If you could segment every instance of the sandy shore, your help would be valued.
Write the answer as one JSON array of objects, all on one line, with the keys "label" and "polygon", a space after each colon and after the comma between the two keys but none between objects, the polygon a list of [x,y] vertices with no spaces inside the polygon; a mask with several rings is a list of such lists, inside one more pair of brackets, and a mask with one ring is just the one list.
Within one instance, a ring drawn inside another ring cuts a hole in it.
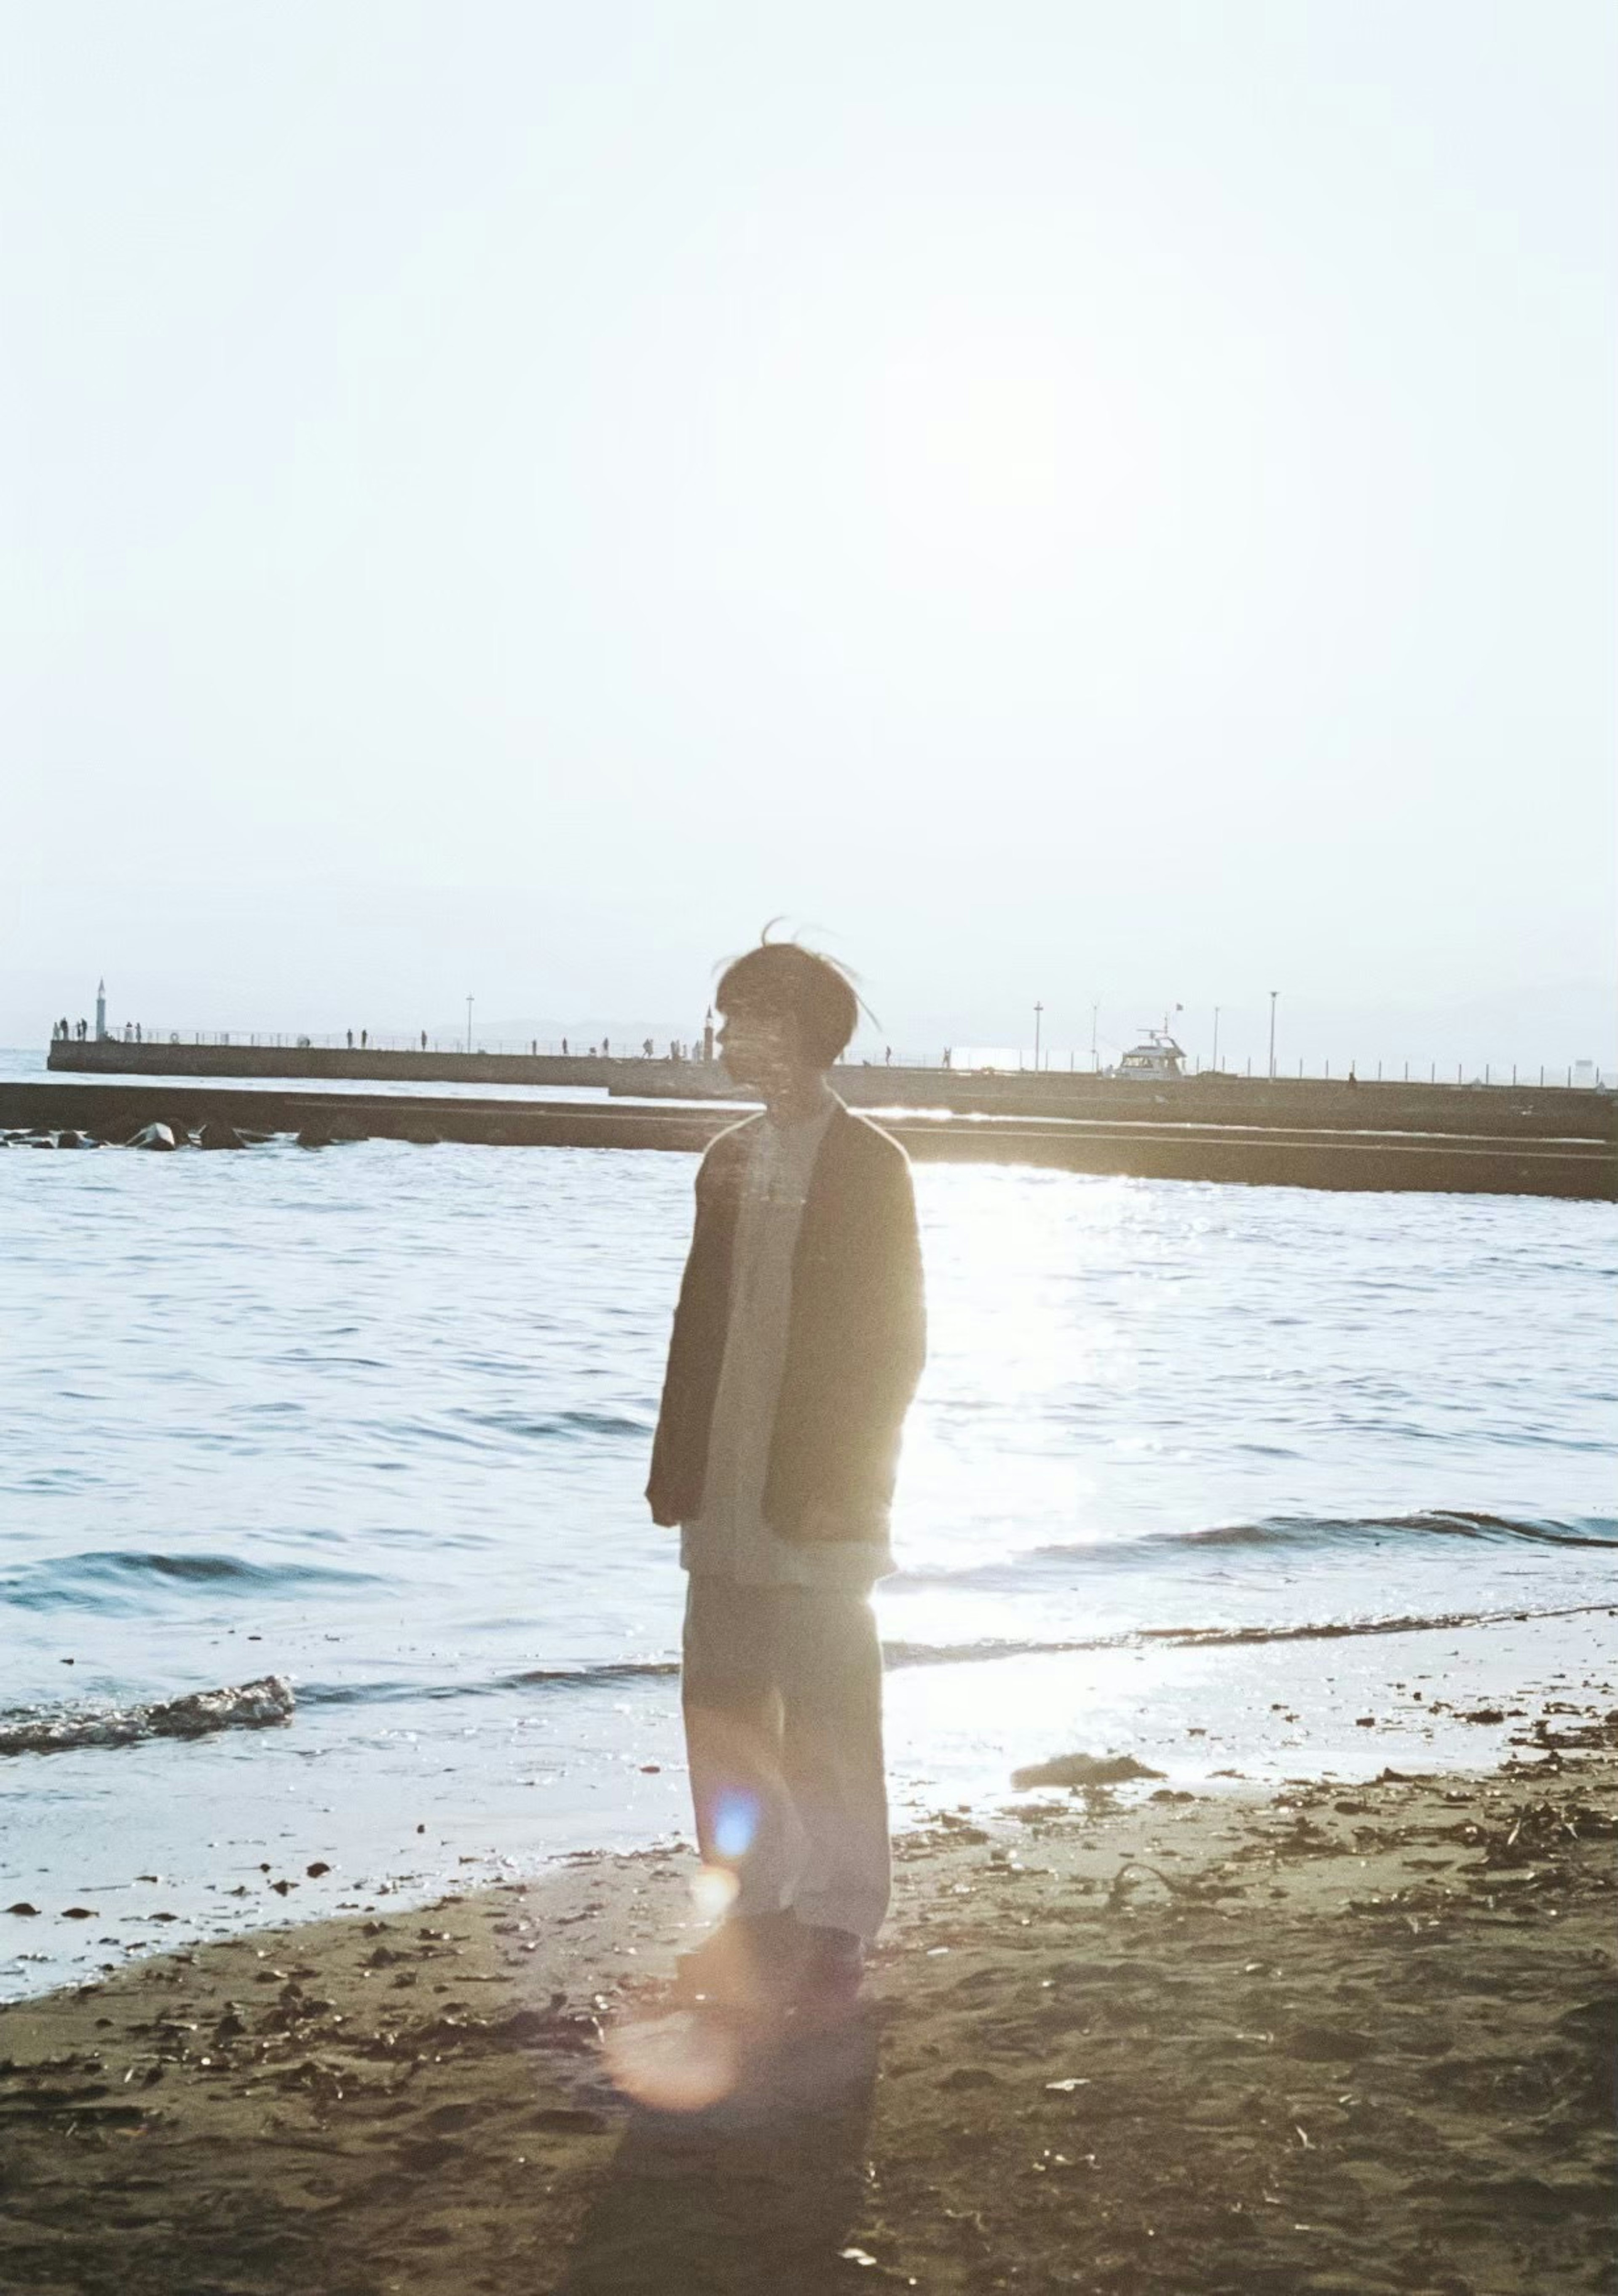
[{"label": "sandy shore", "polygon": [[[109,1980],[0,2010],[0,2288],[68,2296],[592,2291],[1052,2290],[1497,2296],[1618,2288],[1612,2234],[1618,1718],[1541,1717],[1524,1758],[1490,1775],[1293,1787],[1265,1800],[1196,1799],[1169,1788],[1024,1795],[990,1824],[946,1813],[902,1844],[898,1900],[861,2017],[840,2031],[792,2041],[713,2027],[669,2006],[673,1957],[701,1934],[684,1857],[583,1858],[546,1880],[448,1898],[427,1911],[275,1930],[133,1966]],[[668,2110],[672,2089],[719,2093],[698,2111]]]}]

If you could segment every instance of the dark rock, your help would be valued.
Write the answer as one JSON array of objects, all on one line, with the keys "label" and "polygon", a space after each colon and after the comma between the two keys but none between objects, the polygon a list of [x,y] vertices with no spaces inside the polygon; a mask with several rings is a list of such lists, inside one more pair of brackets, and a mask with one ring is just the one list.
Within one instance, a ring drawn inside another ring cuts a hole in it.
[{"label": "dark rock", "polygon": [[226,1123],[209,1119],[201,1126],[197,1136],[197,1146],[206,1151],[244,1149],[248,1144],[235,1128]]},{"label": "dark rock", "polygon": [[57,1143],[58,1148],[63,1150],[79,1150],[93,1149],[101,1144],[94,1138],[75,1128],[65,1129],[59,1136]]},{"label": "dark rock", "polygon": [[1080,1752],[1019,1769],[1013,1774],[1013,1786],[1019,1789],[1040,1785],[1087,1785],[1110,1784],[1139,1778],[1162,1778],[1164,1774],[1140,1762],[1130,1755],[1095,1758]]}]

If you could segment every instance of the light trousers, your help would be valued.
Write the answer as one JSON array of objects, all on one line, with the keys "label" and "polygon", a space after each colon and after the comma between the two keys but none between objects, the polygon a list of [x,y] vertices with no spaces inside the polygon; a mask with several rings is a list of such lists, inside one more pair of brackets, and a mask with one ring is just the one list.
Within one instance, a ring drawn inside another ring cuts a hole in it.
[{"label": "light trousers", "polygon": [[882,1662],[875,1620],[865,1591],[746,1585],[695,1574],[689,1580],[684,1633],[682,1699],[699,1848],[704,1862],[730,1868],[739,1885],[732,1913],[745,1916],[791,1908],[803,1923],[853,1931],[868,1943],[877,1933],[890,1901],[891,1869],[882,1731]]}]

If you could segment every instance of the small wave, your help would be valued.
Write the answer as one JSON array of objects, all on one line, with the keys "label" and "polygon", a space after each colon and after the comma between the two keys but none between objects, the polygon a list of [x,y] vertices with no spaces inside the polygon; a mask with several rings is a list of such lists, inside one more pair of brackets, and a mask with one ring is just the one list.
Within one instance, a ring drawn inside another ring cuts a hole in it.
[{"label": "small wave", "polygon": [[[1070,1639],[986,1637],[966,1642],[934,1644],[883,1639],[883,1656],[888,1669],[993,1662],[1014,1659],[1138,1649],[1144,1644],[1205,1648],[1442,1631],[1618,1611],[1618,1603],[1596,1603],[1546,1609],[1457,1611],[1266,1626],[1139,1628]],[[300,1685],[298,1700],[302,1707],[404,1704],[486,1698],[513,1691],[553,1692],[598,1689],[628,1682],[669,1680],[681,1673],[678,1659],[667,1657],[566,1667],[529,1669],[489,1677],[442,1682],[402,1681]]]},{"label": "small wave", "polygon": [[488,1678],[443,1682],[398,1681],[360,1683],[312,1683],[300,1685],[299,1701],[305,1707],[359,1706],[437,1702],[495,1695],[502,1692],[524,1689],[587,1689],[622,1682],[678,1677],[681,1666],[676,1658],[629,1660],[567,1667],[526,1669]]},{"label": "small wave", "polygon": [[1618,1547],[1618,1521],[1607,1518],[1512,1518],[1460,1510],[1432,1510],[1390,1517],[1338,1518],[1278,1516],[1246,1523],[1018,1550],[1002,1558],[957,1568],[901,1571],[883,1583],[899,1591],[948,1587],[1012,1592],[1033,1580],[1067,1576],[1075,1571],[1164,1568],[1207,1551],[1249,1548],[1339,1549],[1379,1540],[1427,1537],[1503,1544],[1522,1543],[1579,1548]]},{"label": "small wave", "polygon": [[297,1563],[255,1563],[227,1554],[119,1551],[94,1551],[27,1565],[0,1578],[0,1603],[31,1610],[62,1608],[124,1611],[139,1608],[154,1587],[166,1584],[195,1584],[258,1594],[293,1594],[309,1587],[375,1584],[374,1574]]},{"label": "small wave", "polygon": [[513,1411],[460,1412],[453,1414],[471,1425],[528,1440],[567,1439],[595,1436],[645,1438],[652,1431],[650,1422],[617,1413],[574,1409],[548,1414],[526,1414]]},{"label": "small wave", "polygon": [[34,1708],[0,1713],[0,1757],[120,1746],[155,1737],[193,1738],[234,1727],[263,1728],[289,1721],[295,1704],[293,1690],[283,1677],[269,1676],[242,1685],[186,1694],[171,1701],[119,1707]]},{"label": "small wave", "polygon": [[1142,1644],[1205,1648],[1441,1631],[1614,1612],[1618,1605],[1597,1603],[1537,1610],[1477,1611],[1311,1622],[1282,1626],[1140,1628],[1097,1637],[1055,1641],[982,1640],[964,1645],[884,1643],[883,1653],[889,1667],[985,1661],[1012,1657],[1077,1653],[1133,1648]]}]

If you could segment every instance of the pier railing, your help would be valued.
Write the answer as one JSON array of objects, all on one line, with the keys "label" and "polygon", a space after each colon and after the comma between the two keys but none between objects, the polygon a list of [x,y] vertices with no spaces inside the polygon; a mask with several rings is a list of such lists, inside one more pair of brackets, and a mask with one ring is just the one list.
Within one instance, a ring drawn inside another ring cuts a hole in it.
[{"label": "pier railing", "polygon": [[[576,1036],[523,1039],[427,1031],[402,1034],[362,1029],[329,1034],[170,1029],[127,1021],[97,1037],[81,1023],[68,1028],[68,1040],[204,1047],[427,1054],[496,1057],[703,1062],[702,1042]],[[1277,1062],[1272,1080],[1264,1060],[1210,1062],[1188,1054],[1185,1074],[1273,1083],[1397,1083],[1466,1087],[1497,1086],[1592,1090],[1618,1088],[1618,1070],[1604,1070],[1589,1061],[1563,1064],[1366,1061],[1332,1056]],[[842,1065],[965,1076],[1082,1077],[1108,1074],[1113,1064],[1103,1056],[1073,1051],[1008,1052],[984,1056],[858,1047]]]}]

